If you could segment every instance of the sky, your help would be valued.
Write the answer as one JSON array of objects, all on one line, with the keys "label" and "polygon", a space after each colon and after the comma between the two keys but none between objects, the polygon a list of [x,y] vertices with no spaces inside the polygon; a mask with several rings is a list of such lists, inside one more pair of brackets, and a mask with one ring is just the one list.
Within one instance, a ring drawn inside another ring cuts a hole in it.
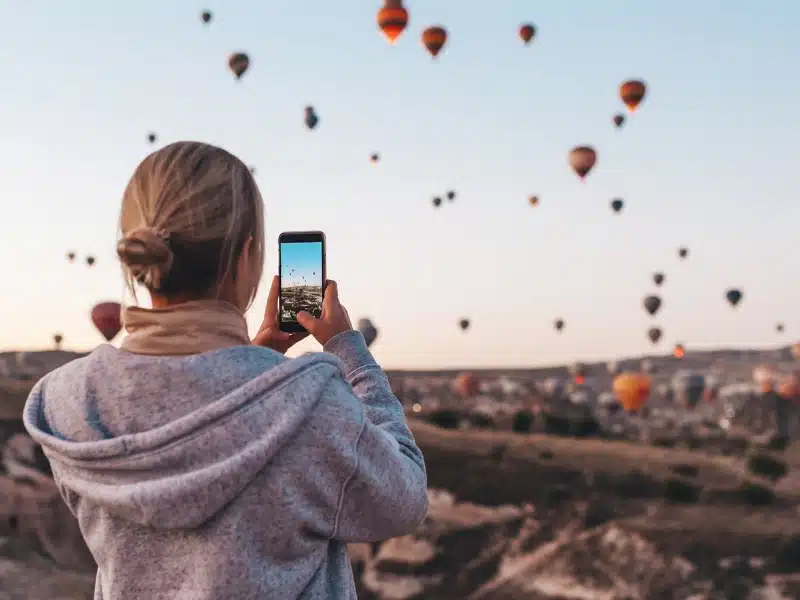
[{"label": "sky", "polygon": [[302,285],[320,285],[322,280],[322,244],[319,242],[281,243],[281,260],[283,266],[281,270],[281,287],[292,287]]},{"label": "sky", "polygon": [[[668,352],[677,341],[691,348],[780,346],[800,339],[800,255],[795,251],[800,214],[795,173],[800,79],[791,75],[800,61],[796,0],[635,2],[407,0],[410,27],[392,47],[375,27],[379,0],[219,1],[60,2],[2,0],[0,128],[0,251],[8,263],[0,283],[0,349],[46,349],[57,330],[71,349],[89,349],[103,341],[88,319],[94,302],[127,299],[114,251],[121,194],[135,167],[153,148],[146,140],[150,130],[159,134],[155,146],[190,138],[220,145],[254,166],[266,204],[267,275],[277,272],[277,237],[282,230],[324,230],[327,237],[327,267],[353,320],[368,316],[380,331],[372,352],[386,368],[535,366]],[[620,82],[633,77],[646,80],[649,95],[621,130],[612,127]],[[570,147],[591,143],[598,151],[597,166],[582,184],[566,164]],[[419,43],[424,26],[446,25],[451,35],[437,61]],[[657,269],[666,273],[661,312],[650,318],[641,307]],[[251,68],[238,83],[227,69],[227,56],[236,50],[250,53]],[[266,284],[247,317],[254,332],[262,319]],[[516,35],[523,21],[537,25],[536,39],[526,48]],[[313,132],[303,126],[304,106],[313,104],[321,122]],[[737,309],[725,305],[725,290],[737,285],[745,294]],[[663,327],[664,337],[656,348],[645,337],[651,323]],[[457,199],[434,210],[430,198],[456,189]],[[614,215],[608,206],[613,197],[625,198],[624,212]],[[198,17],[205,7],[215,11],[210,27]],[[307,339],[292,354],[320,348]],[[681,244],[692,250],[686,262],[676,256]],[[98,257],[93,270],[82,262],[88,252]],[[552,328],[555,317],[567,322],[561,335]],[[473,323],[465,334],[457,325],[463,316]],[[71,248],[80,256],[74,265],[64,259]],[[785,322],[785,335],[775,334],[776,320]],[[534,193],[541,199],[534,209],[526,200]],[[373,151],[381,154],[379,165],[369,164]]]}]

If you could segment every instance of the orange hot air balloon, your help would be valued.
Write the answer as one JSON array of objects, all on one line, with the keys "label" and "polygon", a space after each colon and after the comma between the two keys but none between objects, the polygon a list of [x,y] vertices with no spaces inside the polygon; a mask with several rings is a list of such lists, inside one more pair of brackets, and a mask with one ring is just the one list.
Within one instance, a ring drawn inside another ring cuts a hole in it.
[{"label": "orange hot air balloon", "polygon": [[378,26],[391,44],[394,44],[398,37],[403,33],[407,26],[409,18],[408,12],[403,5],[401,0],[386,0],[385,5],[378,11],[377,20]]},{"label": "orange hot air balloon", "polygon": [[117,302],[103,302],[94,306],[91,312],[91,317],[95,326],[107,341],[111,341],[119,332],[121,328],[121,305]]},{"label": "orange hot air balloon", "polygon": [[791,348],[791,351],[794,357],[798,360],[800,360],[800,342],[796,342],[798,343],[793,344]]},{"label": "orange hot air balloon", "polygon": [[477,395],[480,386],[478,378],[472,373],[466,372],[461,374],[456,378],[455,385],[456,390],[462,397],[469,397]]},{"label": "orange hot air balloon", "polygon": [[536,32],[536,27],[532,24],[525,24],[520,27],[519,31],[519,35],[522,40],[526,45],[530,43],[534,37]]},{"label": "orange hot air balloon", "polygon": [[640,409],[645,403],[649,397],[652,383],[650,377],[643,373],[624,373],[617,376],[613,381],[613,390],[618,401],[627,412],[632,412]]},{"label": "orange hot air balloon", "polygon": [[623,102],[627,107],[630,112],[634,112],[642,101],[646,93],[646,84],[640,80],[629,80],[620,85],[619,94]]},{"label": "orange hot air balloon", "polygon": [[673,355],[674,357],[679,359],[684,357],[685,355],[685,349],[683,345],[681,344],[676,344],[673,351]]},{"label": "orange hot air balloon", "polygon": [[446,43],[448,35],[446,30],[440,26],[431,26],[424,30],[422,36],[422,42],[432,57],[436,58],[439,54]]},{"label": "orange hot air balloon", "polygon": [[529,204],[533,206],[537,206],[539,203],[539,197],[535,195],[533,195],[529,197]]},{"label": "orange hot air balloon", "polygon": [[569,158],[569,164],[579,177],[583,180],[592,169],[596,163],[597,155],[596,151],[590,146],[577,146],[570,151]]},{"label": "orange hot air balloon", "polygon": [[776,391],[778,395],[787,400],[800,400],[800,376],[797,374],[790,374],[780,378],[776,387]]}]

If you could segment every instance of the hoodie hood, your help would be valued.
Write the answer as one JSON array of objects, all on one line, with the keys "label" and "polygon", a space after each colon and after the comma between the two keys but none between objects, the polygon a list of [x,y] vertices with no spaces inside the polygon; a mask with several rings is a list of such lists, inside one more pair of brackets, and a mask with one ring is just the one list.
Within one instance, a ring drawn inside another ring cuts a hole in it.
[{"label": "hoodie hood", "polygon": [[[157,357],[137,355],[105,345],[51,373],[37,383],[26,404],[23,417],[27,430],[49,458],[57,483],[74,512],[77,499],[84,499],[123,519],[158,529],[194,528],[206,522],[231,501],[273,460],[314,410],[331,379],[344,377],[342,361],[327,353],[314,353],[290,361],[267,348],[239,347],[187,357]],[[136,429],[152,415],[176,408],[180,408],[166,422],[141,430]],[[219,369],[221,354],[230,354],[226,369]]]}]

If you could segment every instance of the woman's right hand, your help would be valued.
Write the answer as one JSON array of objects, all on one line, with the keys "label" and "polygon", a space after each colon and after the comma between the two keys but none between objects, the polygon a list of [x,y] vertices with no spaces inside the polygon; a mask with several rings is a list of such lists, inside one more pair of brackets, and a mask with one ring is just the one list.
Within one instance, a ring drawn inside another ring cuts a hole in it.
[{"label": "woman's right hand", "polygon": [[297,321],[302,326],[323,346],[332,338],[340,333],[353,329],[348,313],[344,306],[340,303],[338,295],[338,287],[335,281],[328,280],[324,293],[321,316],[318,320],[305,310],[297,313]]}]

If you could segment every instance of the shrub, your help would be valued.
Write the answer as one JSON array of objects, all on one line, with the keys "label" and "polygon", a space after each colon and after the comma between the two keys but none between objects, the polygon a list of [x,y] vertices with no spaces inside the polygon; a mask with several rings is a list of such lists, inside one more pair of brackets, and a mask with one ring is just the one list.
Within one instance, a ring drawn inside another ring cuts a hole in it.
[{"label": "shrub", "polygon": [[739,492],[744,502],[752,506],[762,506],[772,503],[776,498],[775,492],[765,486],[752,482],[745,481],[740,485]]},{"label": "shrub", "polygon": [[522,410],[515,413],[512,422],[512,431],[516,433],[529,433],[533,425],[534,417],[532,411]]},{"label": "shrub", "polygon": [[748,471],[752,474],[770,479],[772,481],[776,481],[782,478],[787,474],[789,469],[785,461],[765,453],[753,453],[748,457],[747,464]]},{"label": "shrub", "polygon": [[674,473],[681,476],[686,477],[692,478],[697,476],[699,472],[698,467],[693,465],[687,464],[679,464],[675,465],[670,465],[669,469]]},{"label": "shrub", "polygon": [[460,422],[460,416],[456,411],[450,410],[438,410],[433,412],[429,416],[429,421],[433,424],[441,428],[448,429],[457,429]]},{"label": "shrub", "polygon": [[675,478],[667,480],[665,483],[664,496],[668,501],[678,503],[695,503],[700,499],[701,488],[697,485]]}]

